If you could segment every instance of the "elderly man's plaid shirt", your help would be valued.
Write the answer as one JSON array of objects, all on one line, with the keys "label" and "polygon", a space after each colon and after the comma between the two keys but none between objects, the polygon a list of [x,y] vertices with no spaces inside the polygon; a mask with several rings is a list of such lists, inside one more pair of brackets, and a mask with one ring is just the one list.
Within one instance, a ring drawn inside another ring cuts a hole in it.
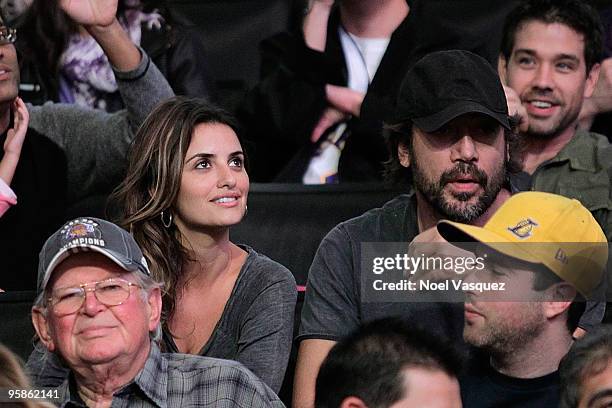
[{"label": "elderly man's plaid shirt", "polygon": [[[143,369],[132,382],[116,393],[112,403],[112,408],[129,407],[157,407],[161,408],[186,407],[285,407],[278,397],[258,378],[241,364],[231,361],[177,353],[162,354],[153,341],[150,354]],[[73,374],[60,387],[60,393],[63,397],[60,407],[86,407],[76,391]]]}]

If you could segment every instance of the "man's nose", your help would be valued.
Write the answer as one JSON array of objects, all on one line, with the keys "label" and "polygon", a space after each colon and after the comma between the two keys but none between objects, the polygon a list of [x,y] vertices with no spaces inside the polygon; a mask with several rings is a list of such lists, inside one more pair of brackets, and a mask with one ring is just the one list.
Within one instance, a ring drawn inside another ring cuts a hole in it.
[{"label": "man's nose", "polygon": [[451,161],[462,161],[467,162],[476,161],[478,158],[478,151],[475,143],[472,137],[467,134],[463,134],[452,147],[451,156]]},{"label": "man's nose", "polygon": [[532,86],[535,88],[541,90],[552,90],[554,86],[552,67],[550,64],[540,64],[535,70],[534,79],[533,77]]},{"label": "man's nose", "polygon": [[106,306],[99,301],[95,295],[94,291],[85,291],[85,295],[81,309],[83,313],[92,316],[98,313],[103,310]]}]

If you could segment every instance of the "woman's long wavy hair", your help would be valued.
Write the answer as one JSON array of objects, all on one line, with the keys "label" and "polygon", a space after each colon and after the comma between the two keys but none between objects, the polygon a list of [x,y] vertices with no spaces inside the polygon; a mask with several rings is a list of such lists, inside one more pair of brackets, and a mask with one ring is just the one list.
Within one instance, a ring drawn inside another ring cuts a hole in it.
[{"label": "woman's long wavy hair", "polygon": [[233,118],[223,110],[201,99],[182,97],[174,97],[160,104],[152,111],[138,130],[129,152],[127,175],[111,196],[109,203],[119,209],[116,223],[132,233],[147,259],[152,274],[155,279],[164,283],[163,298],[163,316],[164,321],[171,316],[175,308],[177,296],[185,283],[181,278],[183,265],[190,260],[188,249],[182,244],[181,233],[173,222],[168,228],[163,223],[160,212],[164,211],[166,222],[177,199],[181,183],[184,160],[196,126],[205,123],[214,123],[227,125],[239,134],[238,126]]}]

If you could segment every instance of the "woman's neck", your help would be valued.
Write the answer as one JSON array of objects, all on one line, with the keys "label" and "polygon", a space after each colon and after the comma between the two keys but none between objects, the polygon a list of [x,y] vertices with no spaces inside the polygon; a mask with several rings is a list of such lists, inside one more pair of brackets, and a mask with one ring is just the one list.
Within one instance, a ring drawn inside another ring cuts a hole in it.
[{"label": "woman's neck", "polygon": [[190,285],[204,284],[214,281],[231,269],[232,260],[237,257],[239,248],[229,240],[229,231],[226,227],[225,229],[213,233],[207,232],[182,232],[182,245],[188,250],[188,258],[183,266],[183,280],[189,281]]}]

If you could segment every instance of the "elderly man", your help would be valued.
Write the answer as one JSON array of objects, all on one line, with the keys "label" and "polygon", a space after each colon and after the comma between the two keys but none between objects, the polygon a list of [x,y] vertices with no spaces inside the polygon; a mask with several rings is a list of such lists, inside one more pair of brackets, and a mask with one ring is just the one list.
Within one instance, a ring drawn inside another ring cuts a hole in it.
[{"label": "elderly man", "polygon": [[59,355],[70,369],[70,376],[60,387],[61,407],[83,407],[137,406],[146,407],[221,406],[257,407],[284,406],[274,393],[253,374],[238,363],[223,360],[180,354],[162,354],[153,338],[159,330],[161,306],[160,286],[150,277],[147,265],[141,251],[130,234],[110,222],[93,218],[80,218],[68,222],[48,239],[41,251],[38,282],[39,295],[32,309],[32,320],[40,340],[48,350]]},{"label": "elderly man", "polygon": [[524,192],[515,195],[505,202],[483,227],[445,221],[439,223],[436,228],[445,239],[463,247],[469,243],[476,244],[475,252],[486,259],[486,267],[464,279],[473,284],[496,283],[499,291],[468,289],[465,307],[464,340],[486,352],[487,357],[483,365],[476,365],[460,380],[463,403],[466,407],[548,407],[555,408],[559,406],[559,363],[573,342],[572,336],[585,303],[576,299],[577,294],[587,299],[591,297],[602,276],[607,262],[608,246],[606,237],[594,217],[579,201],[553,194],[538,192]]}]

